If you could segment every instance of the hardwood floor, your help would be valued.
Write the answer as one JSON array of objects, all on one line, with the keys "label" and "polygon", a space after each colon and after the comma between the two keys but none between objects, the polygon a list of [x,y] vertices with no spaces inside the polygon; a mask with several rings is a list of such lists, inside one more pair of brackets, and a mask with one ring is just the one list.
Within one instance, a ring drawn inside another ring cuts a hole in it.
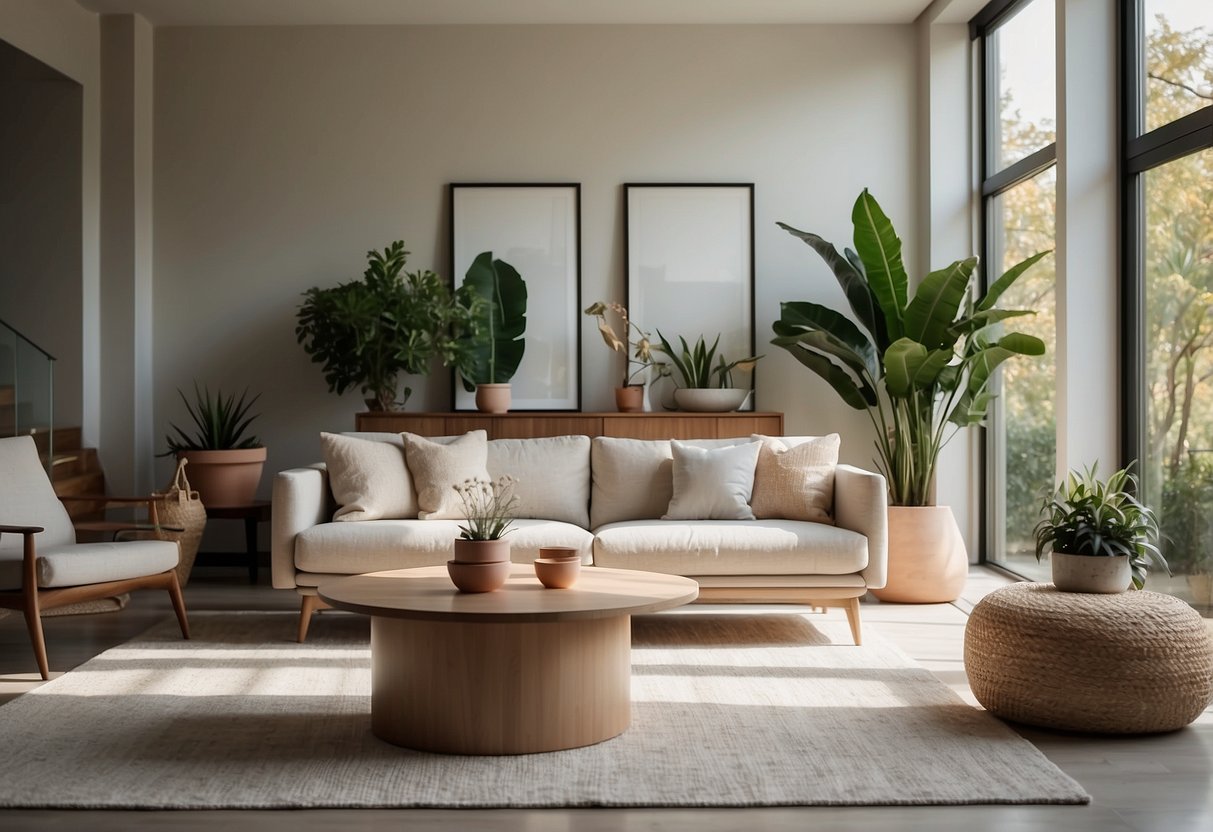
[{"label": "hardwood floor", "polygon": [[[678,832],[714,832],[747,827],[752,830],[922,830],[926,832],[1039,829],[1160,832],[1213,830],[1213,712],[1207,711],[1193,726],[1172,734],[1134,738],[1085,737],[1021,728],[1022,733],[1094,796],[1090,806],[834,807],[708,810],[361,810],[161,812],[0,810],[0,828],[7,830],[89,829],[98,831],[148,829],[199,830],[344,830],[433,829],[505,832],[627,832],[656,829]],[[864,603],[863,622],[900,646],[971,703],[962,661],[963,631],[968,612],[981,596],[1006,580],[989,570],[973,569],[964,597],[955,604],[916,606]],[[127,609],[114,614],[49,618],[44,622],[53,677],[173,615],[165,593],[145,592],[134,595]],[[198,569],[185,592],[189,609],[298,609],[295,594],[247,584],[245,571],[237,569]],[[21,617],[0,617],[0,701],[6,701],[40,684]],[[4,754],[29,753],[5,746]]]}]

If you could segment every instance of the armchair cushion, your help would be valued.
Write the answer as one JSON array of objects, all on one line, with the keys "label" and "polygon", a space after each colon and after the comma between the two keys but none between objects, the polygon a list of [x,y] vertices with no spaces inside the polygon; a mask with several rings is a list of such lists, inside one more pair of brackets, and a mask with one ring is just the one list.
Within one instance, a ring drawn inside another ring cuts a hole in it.
[{"label": "armchair cushion", "polygon": [[[38,549],[74,543],[75,535],[69,515],[56,495],[43,467],[33,440],[29,435],[0,439],[0,517],[0,525],[40,526],[45,530],[36,537]],[[15,553],[19,564],[23,546],[22,535],[4,533],[0,538],[0,554]],[[15,586],[21,586],[19,578]]]},{"label": "armchair cushion", "polygon": [[[106,542],[42,547],[42,534],[35,538],[38,545],[36,563],[38,587],[45,588],[76,586],[148,576],[173,569],[178,563],[179,551],[177,542],[143,540],[119,542]],[[21,588],[22,559],[20,553],[0,552],[0,589],[12,590]]]}]

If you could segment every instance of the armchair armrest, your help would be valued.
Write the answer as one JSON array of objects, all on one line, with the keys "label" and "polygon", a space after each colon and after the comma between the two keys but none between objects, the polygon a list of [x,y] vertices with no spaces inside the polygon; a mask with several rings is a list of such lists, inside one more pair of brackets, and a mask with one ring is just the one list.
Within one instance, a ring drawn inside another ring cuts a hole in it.
[{"label": "armchair armrest", "polygon": [[874,589],[884,588],[886,582],[888,554],[887,539],[888,532],[887,487],[885,478],[880,474],[847,465],[838,465],[835,470],[835,521],[837,526],[863,534],[867,537],[869,559],[867,567],[861,572],[868,587]]},{"label": "armchair armrest", "polygon": [[4,525],[0,525],[0,533],[8,533],[30,535],[40,533],[44,531],[44,527],[30,526]]},{"label": "armchair armrest", "polygon": [[44,527],[32,526],[0,525],[0,534],[7,533],[22,534],[23,540],[22,588],[29,599],[31,592],[36,599],[37,587],[36,552],[35,535],[44,531]]},{"label": "armchair armrest", "polygon": [[329,520],[327,469],[321,464],[305,468],[289,469],[278,473],[274,479],[272,493],[271,564],[272,585],[276,588],[295,588],[294,544],[296,536],[306,529]]},{"label": "armchair armrest", "polygon": [[150,495],[138,497],[130,496],[119,496],[91,494],[83,495],[66,495],[58,497],[61,502],[92,503],[99,503],[98,508],[103,511],[112,508],[144,504],[148,509],[148,523],[154,526],[159,524],[158,512],[156,506],[156,498]]}]

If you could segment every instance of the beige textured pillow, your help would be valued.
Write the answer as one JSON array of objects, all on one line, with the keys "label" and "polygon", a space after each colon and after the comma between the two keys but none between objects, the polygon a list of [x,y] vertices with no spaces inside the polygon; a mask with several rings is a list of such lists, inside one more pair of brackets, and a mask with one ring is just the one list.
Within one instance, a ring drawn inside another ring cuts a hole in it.
[{"label": "beige textured pillow", "polygon": [[667,511],[661,520],[754,520],[755,516],[749,504],[754,481],[757,458],[763,443],[757,441],[735,446],[719,448],[696,447],[676,440],[671,440],[673,464],[673,495]]},{"label": "beige textured pillow", "polygon": [[416,518],[419,509],[411,478],[405,463],[403,447],[396,435],[389,435],[396,443],[352,437],[321,432],[321,445],[333,495],[339,507],[332,518],[336,521],[351,521]]},{"label": "beige textured pillow", "polygon": [[769,437],[754,435],[763,442],[757,461],[751,505],[757,519],[788,519],[832,524],[834,469],[837,464],[840,441],[838,433],[820,437]]},{"label": "beige textured pillow", "polygon": [[496,439],[488,442],[487,469],[494,481],[505,474],[516,480],[513,492],[518,501],[514,513],[516,517],[545,519],[571,523],[584,528],[589,528],[590,467],[590,439],[584,435],[521,439]]},{"label": "beige textured pillow", "polygon": [[486,466],[487,456],[487,435],[485,430],[474,430],[448,443],[437,442],[408,432],[403,434],[407,464],[417,489],[420,519],[464,519],[463,503],[454,487],[469,479],[490,480]]}]

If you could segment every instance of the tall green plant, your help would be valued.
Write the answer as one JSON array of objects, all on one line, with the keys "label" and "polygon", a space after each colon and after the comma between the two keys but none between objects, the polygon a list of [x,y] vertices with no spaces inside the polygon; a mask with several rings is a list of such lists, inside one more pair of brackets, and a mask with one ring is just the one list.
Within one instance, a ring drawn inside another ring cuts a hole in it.
[{"label": "tall green plant", "polygon": [[517,370],[525,351],[525,339],[527,292],[525,282],[513,267],[500,259],[494,260],[490,251],[477,256],[466,273],[464,284],[461,288],[480,300],[475,312],[476,331],[464,341],[469,361],[461,370],[462,384],[468,392],[474,391],[477,384],[501,384],[509,382]]},{"label": "tall green plant", "polygon": [[1041,356],[1046,348],[1040,339],[1021,333],[1002,333],[1001,322],[1032,311],[996,309],[997,300],[1022,274],[1050,251],[1039,252],[1011,268],[974,299],[972,282],[979,258],[965,258],[924,276],[912,298],[901,254],[901,239],[873,196],[864,188],[852,210],[855,249],[839,250],[821,237],[778,222],[779,226],[808,245],[830,266],[848,301],[855,319],[820,304],[804,301],[782,302],[780,318],[773,323],[774,344],[787,350],[799,361],[829,383],[847,405],[867,412],[875,427],[878,464],[888,481],[891,505],[929,505],[939,451],[958,429],[985,422],[991,397],[987,387],[996,367],[1015,355]]},{"label": "tall green plant", "polygon": [[[368,266],[361,281],[346,282],[331,288],[309,288],[297,315],[296,338],[315,363],[321,363],[330,391],[340,394],[357,385],[382,410],[395,408],[399,374],[427,375],[435,356],[445,365],[462,369],[471,366],[472,357],[466,346],[468,334],[476,331],[475,317],[479,308],[469,288],[452,293],[446,282],[432,271],[402,272],[409,254],[400,240],[381,251],[367,252]],[[412,391],[406,385],[403,398],[406,402]]]},{"label": "tall green plant", "polygon": [[195,381],[195,397],[192,403],[179,388],[179,395],[185,405],[193,423],[193,436],[174,423],[170,423],[171,432],[166,437],[167,451],[160,456],[175,454],[183,450],[225,450],[261,447],[260,440],[254,435],[244,435],[258,414],[249,415],[250,410],[259,398],[258,394],[249,399],[247,388],[237,399],[235,394],[224,395],[221,389],[217,389],[213,397],[207,386],[200,390]]}]

